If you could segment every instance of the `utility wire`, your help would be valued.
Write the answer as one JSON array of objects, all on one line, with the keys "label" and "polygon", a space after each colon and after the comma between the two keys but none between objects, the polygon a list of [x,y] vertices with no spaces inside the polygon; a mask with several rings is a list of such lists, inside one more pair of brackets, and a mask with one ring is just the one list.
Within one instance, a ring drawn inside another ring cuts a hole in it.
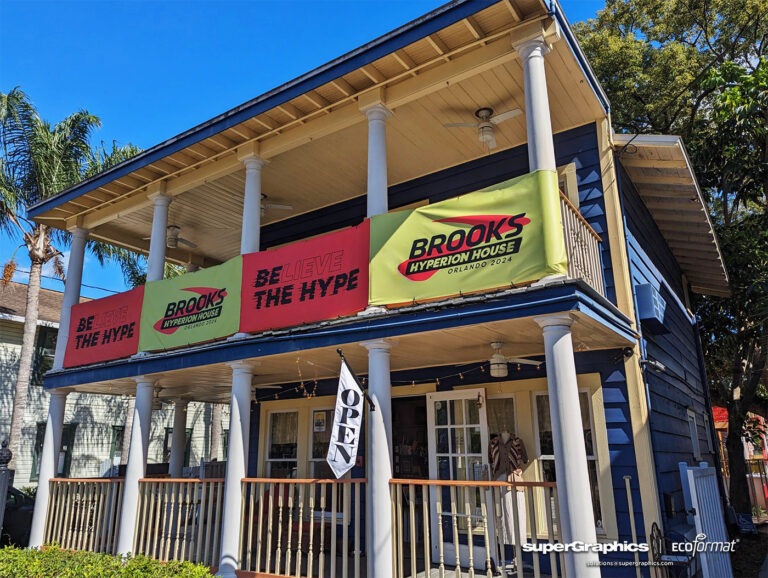
[{"label": "utility wire", "polygon": [[[82,287],[98,290],[114,294],[120,293],[122,292],[97,286],[81,283]],[[64,283],[62,279],[56,276],[53,276],[41,274],[41,277],[46,279],[58,281]],[[22,268],[18,268],[14,271],[17,273],[23,273],[29,275],[30,271]]]}]

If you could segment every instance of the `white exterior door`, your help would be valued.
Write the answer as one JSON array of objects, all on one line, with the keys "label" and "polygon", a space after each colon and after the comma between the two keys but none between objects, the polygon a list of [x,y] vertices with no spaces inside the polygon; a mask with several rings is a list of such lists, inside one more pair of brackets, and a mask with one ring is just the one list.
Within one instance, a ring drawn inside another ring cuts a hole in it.
[{"label": "white exterior door", "polygon": [[[489,479],[487,460],[488,452],[488,433],[486,413],[486,394],[484,388],[427,394],[427,409],[429,468],[430,479],[439,480],[485,481]],[[455,563],[457,556],[462,567],[469,567],[469,549],[472,544],[472,560],[474,568],[484,570],[486,565],[485,536],[486,529],[482,512],[485,505],[489,546],[495,544],[492,492],[468,485],[453,488],[433,486],[430,490],[430,511],[433,560],[439,557],[438,522],[443,524],[443,555],[446,563]],[[438,497],[442,512],[436,512]],[[458,553],[455,547],[456,542],[460,544]],[[495,560],[496,556],[491,552],[491,557]]]}]

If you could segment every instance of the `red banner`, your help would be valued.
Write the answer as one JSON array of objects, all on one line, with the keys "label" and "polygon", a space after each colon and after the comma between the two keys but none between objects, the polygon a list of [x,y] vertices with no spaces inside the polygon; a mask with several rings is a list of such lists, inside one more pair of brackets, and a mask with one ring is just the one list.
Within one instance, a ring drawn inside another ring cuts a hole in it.
[{"label": "red banner", "polygon": [[249,333],[319,321],[351,314],[364,309],[368,304],[369,220],[358,226],[273,250],[243,255],[242,299],[240,331]]},{"label": "red banner", "polygon": [[72,309],[69,333],[63,367],[73,367],[126,357],[135,354],[138,350],[139,332],[144,290],[143,286],[127,292],[76,305]]}]

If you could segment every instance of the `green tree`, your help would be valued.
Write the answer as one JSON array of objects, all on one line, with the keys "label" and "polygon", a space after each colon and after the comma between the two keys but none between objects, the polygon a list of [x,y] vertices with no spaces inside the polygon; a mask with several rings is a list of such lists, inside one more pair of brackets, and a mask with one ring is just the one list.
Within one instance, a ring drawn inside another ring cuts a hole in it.
[{"label": "green tree", "polygon": [[768,0],[608,0],[604,9],[595,18],[575,25],[574,29],[597,75],[610,98],[613,124],[619,132],[679,134],[687,140],[701,114],[705,114],[715,87],[706,83],[711,70],[729,61],[750,70],[768,50]]},{"label": "green tree", "polygon": [[[103,167],[134,152],[135,148],[129,146],[123,150],[116,146],[110,154],[94,153],[89,142],[93,131],[101,125],[98,119],[83,109],[52,125],[40,118],[26,94],[17,87],[7,93],[0,93],[0,211],[0,226],[12,235],[20,238],[29,255],[30,267],[24,328],[18,369],[10,431],[10,449],[17,455],[34,356],[42,269],[45,264],[52,263],[55,273],[64,280],[64,268],[61,261],[62,249],[69,243],[68,235],[26,218],[25,209],[27,205],[51,196],[82,180],[97,163]],[[115,255],[111,248],[101,243],[90,243],[89,248],[100,261]],[[6,284],[16,271],[14,258],[4,267],[3,279]]]},{"label": "green tree", "polygon": [[613,124],[619,132],[681,134],[687,142],[698,178],[708,202],[730,279],[732,295],[728,298],[701,297],[695,301],[712,395],[728,407],[730,424],[728,443],[731,478],[730,502],[738,512],[750,512],[741,439],[749,405],[765,392],[768,327],[766,323],[766,280],[768,276],[768,239],[766,235],[766,171],[768,167],[766,59],[768,48],[768,0],[609,0],[595,18],[576,26],[576,32],[595,71],[611,99]]},{"label": "green tree", "polygon": [[697,309],[710,384],[714,396],[726,405],[729,411],[729,433],[726,441],[731,479],[729,489],[730,504],[739,512],[751,512],[742,443],[747,428],[747,412],[758,399],[765,400],[768,381],[768,197],[768,61],[762,57],[751,71],[728,62],[710,73],[708,84],[715,96],[705,118],[697,122],[694,144],[702,181],[706,185],[723,256],[730,275],[731,297],[726,299],[706,297],[697,298]]}]

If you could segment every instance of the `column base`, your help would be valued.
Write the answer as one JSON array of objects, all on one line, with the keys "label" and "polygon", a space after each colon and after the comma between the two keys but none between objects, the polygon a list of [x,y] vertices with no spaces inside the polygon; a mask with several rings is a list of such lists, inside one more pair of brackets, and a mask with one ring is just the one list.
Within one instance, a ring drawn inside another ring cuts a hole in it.
[{"label": "column base", "polygon": [[235,569],[227,565],[219,568],[216,573],[215,576],[223,578],[237,578],[237,573]]},{"label": "column base", "polygon": [[361,317],[385,314],[389,310],[384,306],[368,306],[365,310],[358,312],[357,315]]},{"label": "column base", "polygon": [[246,338],[251,337],[250,333],[239,332],[227,338],[227,341],[234,341],[246,339]]},{"label": "column base", "polygon": [[530,285],[530,287],[541,287],[549,285],[554,283],[563,281],[567,280],[567,276],[560,274],[558,275],[552,275],[546,276],[535,282]]}]

